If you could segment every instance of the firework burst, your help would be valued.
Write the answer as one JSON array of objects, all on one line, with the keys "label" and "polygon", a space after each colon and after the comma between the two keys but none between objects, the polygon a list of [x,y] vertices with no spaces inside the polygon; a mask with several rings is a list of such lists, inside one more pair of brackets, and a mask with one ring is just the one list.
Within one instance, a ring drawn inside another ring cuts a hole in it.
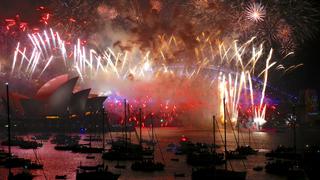
[{"label": "firework burst", "polygon": [[[139,1],[135,0],[99,1],[92,3],[80,0],[54,1],[37,8],[41,15],[38,28],[34,28],[27,20],[21,24],[16,18],[9,18],[1,28],[0,42],[5,42],[6,35],[19,34],[19,42],[17,46],[17,38],[10,40],[14,44],[10,56],[14,60],[10,63],[1,63],[2,69],[10,69],[7,74],[19,78],[24,77],[31,81],[44,81],[58,74],[64,73],[79,76],[81,80],[81,85],[89,87],[97,87],[97,93],[113,92],[118,93],[127,98],[131,96],[135,99],[142,99],[141,94],[149,94],[143,90],[152,87],[151,94],[159,99],[170,101],[170,105],[181,108],[186,112],[191,109],[206,109],[201,104],[205,104],[209,107],[215,107],[211,104],[207,105],[208,98],[201,99],[193,97],[204,97],[212,91],[218,97],[223,93],[226,97],[228,110],[231,120],[235,121],[241,113],[239,107],[243,102],[243,97],[250,93],[249,98],[252,120],[261,125],[265,119],[266,107],[265,96],[269,70],[274,66],[284,74],[301,67],[302,64],[294,65],[283,62],[277,64],[276,60],[281,60],[292,54],[306,38],[311,37],[317,26],[313,26],[319,14],[317,9],[307,0],[300,3],[296,1],[269,1],[262,4],[255,1],[231,0],[218,1],[200,0],[183,0],[167,1],[159,0]],[[272,52],[266,55],[267,49],[275,49],[275,61],[270,60]],[[125,90],[139,89],[140,94],[134,94]],[[41,31],[45,27],[52,27],[61,34],[51,30]],[[170,95],[166,96],[157,94],[160,90]],[[189,90],[186,94],[184,90],[197,88],[198,92]],[[212,101],[220,102],[218,98],[211,97]],[[219,111],[212,112],[210,108],[209,113],[218,115]],[[6,48],[0,47],[2,52],[8,52]],[[260,84],[253,79],[263,79]],[[217,91],[218,86],[222,89]]]},{"label": "firework burst", "polygon": [[263,21],[266,15],[266,11],[264,6],[260,3],[253,3],[249,4],[246,8],[246,15],[248,19],[252,21],[257,22]]},{"label": "firework burst", "polygon": [[[187,104],[183,104],[177,107],[185,109],[195,108],[201,104],[198,99],[189,98],[190,94],[197,94],[193,97],[199,97],[197,93],[201,92],[220,91],[218,98],[222,95],[226,98],[227,108],[231,121],[236,122],[238,118],[239,108],[239,104],[247,87],[250,87],[251,106],[255,107],[253,92],[253,82],[251,77],[257,77],[264,75],[263,87],[260,93],[261,97],[257,108],[253,108],[253,119],[264,119],[266,105],[264,101],[269,69],[274,66],[276,62],[269,63],[273,52],[271,50],[262,70],[257,64],[262,60],[264,49],[262,44],[256,47],[254,43],[256,38],[254,37],[242,44],[236,40],[231,43],[223,42],[213,44],[209,37],[204,32],[197,37],[197,41],[200,45],[195,49],[195,61],[191,61],[183,57],[178,61],[170,61],[166,58],[174,56],[175,49],[180,49],[179,46],[184,46],[183,42],[173,36],[167,38],[163,36],[159,38],[161,45],[158,50],[145,52],[137,51],[117,51],[111,48],[106,48],[102,51],[91,49],[82,44],[80,39],[73,45],[67,46],[58,33],[51,30],[41,33],[29,35],[32,51],[30,52],[19,42],[16,48],[12,64],[11,73],[12,76],[20,76],[25,75],[31,79],[38,78],[58,65],[60,69],[65,70],[63,73],[77,74],[81,79],[83,84],[91,84],[97,81],[106,82],[115,82],[115,80],[142,90],[140,86],[146,86],[151,87],[150,83],[163,83],[168,84],[174,91],[167,99],[174,102],[187,98]],[[177,95],[180,90],[179,86],[189,86],[200,81],[208,85],[197,92],[193,92],[189,94]],[[114,91],[114,87],[107,90],[103,86],[99,93]],[[156,88],[153,92],[158,92],[160,85],[152,85]],[[219,84],[219,90],[215,89],[211,84]],[[138,94],[133,99],[141,98]],[[148,94],[149,92],[139,94]],[[64,65],[63,69],[60,65]]]}]

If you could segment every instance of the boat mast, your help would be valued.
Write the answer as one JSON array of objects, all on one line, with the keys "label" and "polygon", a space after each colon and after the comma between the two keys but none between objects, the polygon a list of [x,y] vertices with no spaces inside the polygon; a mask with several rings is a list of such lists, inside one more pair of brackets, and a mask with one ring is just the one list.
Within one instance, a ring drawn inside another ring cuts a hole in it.
[{"label": "boat mast", "polygon": [[9,157],[11,157],[11,125],[10,114],[10,110],[9,95],[9,85],[10,84],[6,83],[6,88],[7,104],[7,115],[8,131],[8,147]]},{"label": "boat mast", "polygon": [[140,142],[139,143],[141,147],[142,144],[142,111],[140,107],[139,109],[139,130]]},{"label": "boat mast", "polygon": [[249,126],[248,130],[249,130],[248,134],[249,132],[249,146],[251,146],[251,131]]},{"label": "boat mast", "polygon": [[155,149],[154,138],[154,123],[153,114],[151,119],[152,123],[151,121],[152,125],[152,144],[153,158],[153,162],[154,160],[154,153]]},{"label": "boat mast", "polygon": [[126,99],[124,99],[124,122],[125,130],[124,128],[125,132],[124,131],[125,135],[125,146],[127,150],[127,116],[126,105],[127,107],[126,103]]},{"label": "boat mast", "polygon": [[[6,83],[6,88],[7,104],[7,115],[8,131],[8,145],[9,161],[11,158],[11,127],[10,112],[9,94],[9,85],[10,84]],[[11,173],[11,168],[9,168],[9,176]]]},{"label": "boat mast", "polygon": [[105,113],[105,110],[103,105],[101,110],[102,112],[102,134],[103,142],[102,147],[103,145],[103,151],[105,148],[105,115],[104,117]]},{"label": "boat mast", "polygon": [[215,122],[216,124],[215,120],[216,122],[215,117],[214,115],[213,117],[213,149],[214,151],[212,152],[216,152],[216,135],[215,137],[216,128],[215,130],[216,127]]},{"label": "boat mast", "polygon": [[239,118],[237,118],[237,133],[238,141],[237,146],[239,150],[240,144],[240,135],[239,122]]},{"label": "boat mast", "polygon": [[225,96],[223,99],[224,116],[224,137],[225,141],[224,145],[225,153],[225,160],[226,158],[225,163],[225,170],[227,170],[227,139],[226,134],[227,136],[226,131],[226,122],[227,124],[226,119],[226,115],[225,100]]},{"label": "boat mast", "polygon": [[[127,117],[128,120],[129,121],[131,115],[130,114],[130,107],[129,102],[127,106],[127,110],[128,116],[127,114],[128,118]],[[131,144],[131,131],[129,128],[129,141]],[[128,122],[128,123],[129,123],[130,122]]]},{"label": "boat mast", "polygon": [[112,131],[111,126],[109,122],[109,119],[108,112],[105,112],[106,118],[105,118],[107,125],[108,130],[111,141],[112,145],[113,144]]}]

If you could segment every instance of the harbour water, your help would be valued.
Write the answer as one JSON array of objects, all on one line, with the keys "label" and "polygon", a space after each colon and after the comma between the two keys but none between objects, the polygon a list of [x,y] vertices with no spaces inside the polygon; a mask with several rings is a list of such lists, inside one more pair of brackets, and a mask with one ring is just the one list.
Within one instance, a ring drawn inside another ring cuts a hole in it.
[{"label": "harbour water", "polygon": [[[213,137],[212,130],[176,128],[155,128],[156,137],[159,142],[156,148],[156,161],[164,161],[165,165],[165,171],[148,173],[132,171],[130,167],[132,162],[128,161],[116,162],[118,161],[104,161],[108,166],[110,171],[121,174],[119,180],[131,179],[135,180],[140,179],[150,180],[148,179],[164,180],[177,179],[174,176],[175,173],[184,173],[186,177],[179,177],[178,179],[191,179],[192,166],[187,165],[185,155],[176,155],[172,152],[167,152],[167,145],[171,143],[178,144],[182,135],[189,138],[193,142],[213,143]],[[67,175],[68,179],[75,179],[75,174],[77,166],[81,165],[93,165],[102,162],[101,158],[101,154],[94,154],[95,159],[86,159],[87,154],[80,154],[63,151],[56,151],[50,141],[43,142],[43,147],[37,149],[36,151],[32,150],[23,150],[16,147],[12,147],[12,152],[20,157],[35,159],[35,152],[44,165],[44,170],[32,170],[32,173],[36,175],[35,180],[55,179],[55,175]],[[268,174],[264,171],[253,171],[252,168],[258,165],[264,167],[266,159],[264,153],[274,148],[280,144],[288,146],[292,146],[292,131],[290,129],[279,132],[255,132],[251,133],[251,146],[259,150],[259,154],[249,156],[246,160],[242,161],[238,160],[232,160],[228,167],[237,170],[247,170],[247,179],[263,180],[276,179],[286,179],[286,177],[277,176]],[[320,144],[320,138],[318,135],[319,129],[297,128],[297,145],[298,151],[302,151],[306,144]],[[241,130],[240,137],[240,145],[248,144],[249,139],[247,130]],[[228,149],[234,149],[236,145],[233,133],[229,132],[227,138]],[[0,167],[0,180],[5,180],[8,173],[7,169]],[[144,139],[150,139],[150,133],[148,129],[143,129],[143,135]],[[216,131],[216,136],[217,144],[222,145],[221,134]],[[118,164],[126,165],[126,169],[117,169],[113,168]],[[112,137],[117,137],[122,136],[122,133],[112,133]],[[136,135],[132,132],[131,137],[132,141],[137,141]],[[89,134],[79,134],[83,140]],[[95,142],[93,146],[101,146],[102,142]],[[25,138],[33,136],[35,134],[29,134],[24,136]],[[13,169],[14,173],[22,170],[20,169]],[[172,161],[171,158],[180,159],[177,161]],[[108,133],[105,136],[108,140],[110,137]],[[217,150],[222,152],[223,148]],[[1,147],[1,148],[5,149],[8,147]]]}]

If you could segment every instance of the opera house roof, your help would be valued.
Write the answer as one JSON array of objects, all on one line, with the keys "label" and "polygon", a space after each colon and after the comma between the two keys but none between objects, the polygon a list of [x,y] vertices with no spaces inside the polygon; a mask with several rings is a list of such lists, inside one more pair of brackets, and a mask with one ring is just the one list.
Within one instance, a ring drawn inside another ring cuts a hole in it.
[{"label": "opera house roof", "polygon": [[95,112],[101,109],[102,106],[107,97],[98,97],[88,98],[90,93],[90,89],[86,89],[73,93],[75,87],[79,77],[75,77],[70,79],[68,75],[64,74],[56,77],[50,80],[40,87],[34,97],[27,97],[22,95],[18,95],[13,93],[10,94],[11,98],[11,106],[20,111],[22,111],[18,113],[28,117],[35,117],[51,115],[58,115],[60,116],[74,114],[82,114],[89,111],[91,112]]}]

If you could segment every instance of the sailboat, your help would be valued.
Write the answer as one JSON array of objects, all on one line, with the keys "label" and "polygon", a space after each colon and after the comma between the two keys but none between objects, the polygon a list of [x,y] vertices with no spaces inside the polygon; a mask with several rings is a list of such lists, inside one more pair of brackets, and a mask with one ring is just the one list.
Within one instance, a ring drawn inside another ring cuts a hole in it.
[{"label": "sailboat", "polygon": [[293,142],[293,147],[286,147],[282,145],[280,145],[275,149],[265,155],[266,157],[277,158],[285,159],[290,160],[298,160],[302,158],[302,155],[298,153],[297,154],[296,142],[297,144],[296,133],[296,128],[297,122],[295,112],[295,108],[293,105],[293,113],[290,117],[289,125],[292,127]]},{"label": "sailboat", "polygon": [[38,158],[36,150],[35,149],[33,150],[36,160],[34,161],[32,161],[24,166],[28,169],[43,169],[43,164],[41,163],[39,158]]},{"label": "sailboat", "polygon": [[15,175],[14,176],[11,170],[11,167],[19,167],[23,166],[28,162],[30,162],[30,160],[16,157],[17,156],[12,156],[11,151],[11,123],[10,114],[9,89],[9,85],[10,84],[6,83],[6,90],[7,102],[6,100],[7,108],[7,112],[8,130],[8,158],[3,161],[3,165],[4,165],[9,168],[9,171],[8,180],[28,180],[32,180],[34,176],[28,171],[24,171]]},{"label": "sailboat", "polygon": [[[89,158],[90,160],[90,158],[94,158],[95,157],[89,154],[97,153],[101,153],[105,150],[102,148],[96,147],[92,147],[92,137],[93,136],[89,135],[89,147],[86,143],[85,145],[83,144],[79,144],[75,146],[73,146],[72,151],[74,153],[87,153]],[[102,113],[104,113],[103,111]],[[103,120],[104,122],[104,119]]]},{"label": "sailboat", "polygon": [[24,141],[18,146],[22,149],[38,149],[36,148],[41,147],[44,145],[41,143],[39,143],[35,141]]},{"label": "sailboat", "polygon": [[284,145],[279,145],[276,149],[272,150],[271,151],[271,152],[266,153],[265,156],[269,158],[278,158],[292,160],[299,159],[300,157],[300,155],[295,153],[294,148],[288,147],[282,146]]},{"label": "sailboat", "polygon": [[52,136],[51,135],[50,133],[42,133],[44,134],[39,134],[32,137],[31,139],[34,140],[38,140],[45,141],[50,140],[48,139]]},{"label": "sailboat", "polygon": [[[303,158],[304,161],[307,157],[306,155],[302,156],[302,155],[297,153],[296,148],[296,122],[292,120],[291,125],[293,125],[293,148],[287,147],[281,145],[279,146],[274,150],[273,150],[265,155],[267,157],[274,158],[278,158],[278,159],[271,161],[267,162],[265,168],[267,173],[284,175],[288,175],[295,176],[296,179],[300,173],[304,171],[300,168],[300,163]],[[295,112],[295,108],[293,112],[294,114]],[[315,160],[316,158],[312,159]]]},{"label": "sailboat", "polygon": [[130,141],[127,136],[128,125],[127,124],[127,104],[125,99],[124,101],[124,138],[112,142],[112,148],[107,151],[103,153],[102,158],[106,160],[141,160],[143,156],[144,151],[142,145],[140,144],[135,144]]},{"label": "sailboat", "polygon": [[274,160],[276,161],[271,161],[266,163],[265,168],[266,172],[272,174],[283,175],[287,175],[289,171],[289,170],[293,168],[295,164],[293,161],[285,160]]},{"label": "sailboat", "polygon": [[15,174],[14,176],[14,174],[10,172],[8,178],[8,180],[32,180],[35,176],[31,174],[31,173],[27,171],[23,171],[23,172]]},{"label": "sailboat", "polygon": [[0,160],[3,159],[7,158],[9,155],[9,153],[7,152],[4,151],[6,150],[0,149]]},{"label": "sailboat", "polygon": [[[103,163],[101,164],[90,166],[83,166],[80,162],[80,167],[79,165],[76,171],[76,180],[86,180],[90,179],[99,180],[106,180],[104,179],[113,180],[117,180],[120,176],[120,174],[115,174],[109,171],[108,170],[108,166],[105,165],[103,160]],[[101,109],[103,116],[102,115],[103,125],[103,145],[102,149],[104,149],[104,126],[104,114],[105,112],[103,107],[102,110]]]},{"label": "sailboat", "polygon": [[[242,148],[241,149],[239,143],[240,139],[239,122],[237,119],[238,139],[236,136],[234,132],[234,129],[232,124],[230,122],[230,126],[234,135],[235,141],[237,145],[237,148],[234,150],[230,150],[226,152],[226,159],[230,159],[228,160],[234,159],[239,160],[246,159],[247,154],[242,154],[242,151],[239,151],[243,149]],[[230,121],[230,118],[228,115],[229,119]],[[227,115],[229,114],[227,113],[226,113]]]},{"label": "sailboat", "polygon": [[31,160],[22,158],[20,158],[16,156],[9,155],[7,158],[2,161],[1,161],[0,165],[2,165],[7,168],[23,167],[31,163]]},{"label": "sailboat", "polygon": [[258,150],[253,149],[250,145],[250,142],[248,145],[242,146],[237,147],[236,152],[237,150],[240,154],[245,155],[253,155],[258,153]]},{"label": "sailboat", "polygon": [[86,180],[90,179],[99,180],[107,180],[105,179],[112,180],[117,180],[120,176],[120,174],[115,174],[109,171],[108,170],[108,166],[105,166],[104,164],[92,166],[84,166],[80,164],[80,166],[78,166],[76,173],[76,180]]},{"label": "sailboat", "polygon": [[[215,121],[215,116],[213,116],[213,139],[214,143],[212,147],[211,148],[211,153],[207,145],[197,145],[192,152],[187,153],[187,163],[194,166],[198,166],[215,165],[220,165],[224,163],[224,155],[221,153],[217,153],[216,150],[216,141],[215,134],[216,128]],[[212,150],[213,147],[213,152]]]},{"label": "sailboat", "polygon": [[92,148],[91,143],[90,141],[89,146],[85,145],[79,145],[75,146],[72,148],[72,152],[77,153],[85,153],[89,154],[96,153],[102,153],[104,149],[102,148],[97,147],[93,147]]},{"label": "sailboat", "polygon": [[[225,168],[223,169],[218,169],[214,166],[199,168],[195,170],[193,168],[192,173],[192,179],[195,180],[218,179],[237,180],[245,180],[247,172],[245,171],[240,171],[228,170],[227,163],[227,161],[225,161]],[[225,143],[224,141],[225,157],[227,153],[227,148],[226,129],[226,123],[227,125],[226,117],[225,98],[223,99],[224,111],[224,135]]]},{"label": "sailboat", "polygon": [[239,154],[244,156],[257,154],[258,150],[253,149],[250,145],[251,143],[251,131],[249,126],[248,131],[249,143],[247,145],[241,146],[240,145],[240,124],[238,119],[237,125],[238,141],[237,148],[235,149]]},{"label": "sailboat", "polygon": [[62,134],[58,134],[60,135],[56,135],[51,142],[52,144],[56,144],[56,146],[54,148],[55,150],[60,151],[70,151],[75,148],[75,147],[79,145],[79,141],[80,137],[79,138],[76,136],[69,136]]},{"label": "sailboat", "polygon": [[[22,149],[36,149],[40,147],[42,147],[43,144],[41,143],[39,143],[33,140],[32,141],[28,140],[25,140],[21,138],[16,137],[12,139],[11,140],[11,146],[18,146]],[[9,142],[7,141],[3,141],[1,144],[1,145],[6,146],[8,146]]]},{"label": "sailboat", "polygon": [[[102,140],[103,144],[103,147],[92,147],[92,135],[89,135],[89,146],[85,145],[77,145],[72,148],[72,152],[77,153],[87,153],[88,155],[88,159],[92,159],[95,157],[89,154],[98,153],[102,153],[104,150],[104,138]],[[104,108],[102,108],[101,110],[102,118],[101,116],[102,122],[102,130],[103,138],[104,136],[104,120],[105,122],[104,115]]]},{"label": "sailboat", "polygon": [[[165,166],[163,163],[159,162],[155,162],[154,154],[155,144],[156,143],[152,143],[152,150],[151,157],[145,157],[140,161],[134,161],[136,162],[132,163],[131,168],[133,171],[143,171],[147,172],[156,171],[163,171]],[[152,133],[152,142],[154,142],[154,127],[153,118],[152,120],[152,125],[151,123]],[[141,126],[141,117],[140,120],[140,144],[142,143]],[[141,116],[141,108],[140,110],[140,118]]]}]

